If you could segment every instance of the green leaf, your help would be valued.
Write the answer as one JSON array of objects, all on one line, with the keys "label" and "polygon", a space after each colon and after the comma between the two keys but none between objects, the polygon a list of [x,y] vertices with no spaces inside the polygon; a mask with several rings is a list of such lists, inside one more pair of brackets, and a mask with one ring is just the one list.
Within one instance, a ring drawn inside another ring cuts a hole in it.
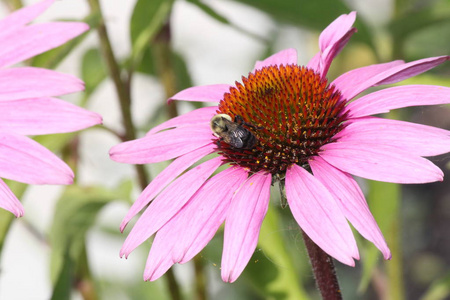
[{"label": "green leaf", "polygon": [[394,86],[413,85],[419,84],[426,85],[434,85],[450,87],[450,81],[448,77],[440,76],[430,73],[425,73],[427,74],[423,74],[412,77],[402,81],[398,84],[394,84]]},{"label": "green leaf", "polygon": [[54,220],[50,232],[50,241],[52,246],[51,265],[52,275],[57,283],[56,276],[66,276],[64,269],[68,267],[63,263],[67,261],[68,254],[76,265],[82,254],[84,247],[86,233],[93,225],[100,210],[107,204],[122,195],[123,191],[112,191],[97,187],[84,188],[73,185],[66,188],[64,193],[59,200],[56,206]]},{"label": "green leaf", "polygon": [[235,24],[229,21],[229,19],[207,4],[199,0],[187,0],[191,3],[195,5],[205,13],[217,21],[221,23],[229,26],[237,30],[242,33],[257,39],[261,41],[267,42],[269,41],[265,41],[262,37],[258,36]]},{"label": "green leaf", "polygon": [[75,137],[77,133],[62,133],[60,134],[56,134],[42,135],[34,137],[33,139],[51,151],[55,153],[61,152],[62,149]]},{"label": "green leaf", "polygon": [[77,37],[58,47],[43,53],[32,58],[30,65],[37,67],[52,69],[56,68],[72,51],[76,47],[85,39],[89,32],[97,27],[100,22],[101,18],[99,14],[91,14],[82,21],[86,23],[90,26],[90,30]]},{"label": "green leaf", "polygon": [[87,97],[94,92],[97,87],[107,76],[107,71],[102,56],[98,48],[93,48],[86,51],[83,56],[82,60],[81,69],[82,79],[85,83],[85,92]]},{"label": "green leaf", "polygon": [[435,281],[427,291],[421,298],[421,300],[441,300],[448,299],[450,296],[450,273],[447,274],[447,275],[440,279]]},{"label": "green leaf", "polygon": [[74,259],[69,255],[68,250],[70,249],[66,249],[63,258],[63,265],[58,276],[52,295],[51,300],[70,300],[72,284],[73,280],[73,275],[75,267],[74,264]]},{"label": "green leaf", "polygon": [[[281,23],[286,23],[304,27],[315,30],[320,31],[324,29],[341,14],[348,14],[351,10],[344,1],[328,0],[319,0],[315,1],[305,0],[285,0],[281,1],[265,0],[234,0],[254,7],[265,12]],[[360,16],[356,20],[354,27],[358,28],[358,33],[354,35],[353,39],[368,44],[374,51],[375,49],[371,32]]]},{"label": "green leaf", "polygon": [[413,33],[426,27],[433,25],[438,25],[449,21],[448,15],[450,12],[450,5],[443,3],[441,3],[445,5],[433,5],[427,8],[422,8],[416,11],[411,11],[394,20],[390,23],[388,27],[391,32],[395,38],[399,38],[404,39]]},{"label": "green leaf", "polygon": [[150,1],[146,0],[138,0],[135,5],[131,19],[130,28],[130,33],[132,48],[131,66],[138,66],[140,63],[150,43],[160,30],[167,19],[171,10],[174,0],[154,0]]},{"label": "green leaf", "polygon": [[295,268],[293,262],[286,249],[280,227],[280,222],[278,214],[274,207],[270,206],[261,228],[258,247],[261,247],[261,251],[256,251],[245,270],[243,275],[250,280],[253,286],[267,299],[309,299]]}]

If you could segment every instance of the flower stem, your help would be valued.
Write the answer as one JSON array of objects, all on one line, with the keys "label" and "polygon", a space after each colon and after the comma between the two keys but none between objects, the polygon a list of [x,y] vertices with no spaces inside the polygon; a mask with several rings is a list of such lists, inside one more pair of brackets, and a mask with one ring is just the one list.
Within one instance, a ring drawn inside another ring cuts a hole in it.
[{"label": "flower stem", "polygon": [[[107,30],[101,10],[99,0],[88,0],[92,14],[97,14],[101,17],[101,21],[97,28],[100,40],[102,52],[106,62],[109,73],[114,83],[118,96],[122,114],[125,130],[124,140],[132,140],[136,138],[136,134],[131,112],[131,100],[130,83],[132,74],[130,72],[123,80],[121,70],[113,52]],[[170,268],[165,275],[168,281],[168,286],[172,300],[181,300],[181,295],[179,287],[173,272]],[[135,165],[139,182],[142,189],[145,188],[150,179],[142,165]]]},{"label": "flower stem", "polygon": [[[122,73],[113,51],[108,34],[107,30],[98,0],[88,0],[92,14],[98,14],[101,20],[97,28],[98,33],[101,45],[101,50],[105,59],[109,73],[114,83],[120,104],[123,122],[124,123],[125,133],[122,140],[131,140],[136,139],[136,135],[131,112],[131,95],[128,81],[122,79]],[[135,165],[139,181],[141,186],[145,187],[149,180],[144,168],[142,165]]]},{"label": "flower stem", "polygon": [[304,240],[308,253],[312,267],[317,286],[324,300],[341,300],[342,296],[335,270],[333,261],[331,257],[327,254],[318,246],[303,232],[302,232]]},{"label": "flower stem", "polygon": [[197,256],[193,259],[195,271],[195,278],[196,300],[205,300],[207,299],[206,288],[205,290],[206,284],[206,277],[204,273],[204,268],[202,260],[201,262],[201,257]]},{"label": "flower stem", "polygon": [[[171,60],[171,55],[172,51],[171,44],[171,36],[170,23],[168,20],[162,27],[155,38],[154,45],[158,74],[165,90],[166,98],[173,96],[177,92],[175,72]],[[178,116],[178,111],[176,105],[177,101],[173,101],[167,105],[168,118],[173,118]]]}]

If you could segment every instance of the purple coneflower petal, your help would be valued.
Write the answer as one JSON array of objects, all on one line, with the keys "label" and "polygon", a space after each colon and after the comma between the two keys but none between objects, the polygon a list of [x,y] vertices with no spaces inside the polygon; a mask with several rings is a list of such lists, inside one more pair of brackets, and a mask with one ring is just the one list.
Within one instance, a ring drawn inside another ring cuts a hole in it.
[{"label": "purple coneflower petal", "polygon": [[345,73],[336,78],[330,85],[335,85],[337,89],[341,92],[342,97],[345,99],[351,99],[353,92],[354,87],[367,81],[376,75],[381,73],[394,67],[406,63],[401,60],[397,60],[391,62],[367,66],[352,70]]},{"label": "purple coneflower petal", "polygon": [[375,220],[372,215],[362,192],[355,180],[348,174],[344,173],[330,165],[319,157],[313,157],[315,158],[308,160],[314,175],[328,190],[334,197],[345,216],[361,234],[365,238],[370,241],[382,252],[385,259],[391,259],[391,253],[381,232]]},{"label": "purple coneflower petal", "polygon": [[45,0],[29,6],[23,8],[12,13],[0,21],[0,36],[8,34],[13,31],[25,25],[36,18],[46,10],[55,0]]},{"label": "purple coneflower petal", "polygon": [[130,220],[140,211],[160,192],[173,180],[182,173],[189,167],[197,161],[207,155],[215,151],[215,144],[210,144],[179,157],[153,179],[140,195],[138,199],[133,204],[121,224],[120,231],[123,232],[123,231]]},{"label": "purple coneflower petal", "polygon": [[369,78],[365,81],[356,85],[352,82],[345,82],[353,87],[349,87],[341,83],[341,88],[342,86],[349,91],[346,96],[347,96],[347,100],[350,100],[365,90],[371,87],[379,85],[396,83],[411,77],[415,76],[433,68],[442,63],[449,60],[450,56],[441,56],[439,57],[435,57],[423,59],[403,64],[393,66],[392,68],[380,73],[379,74]]},{"label": "purple coneflower petal", "polygon": [[339,53],[347,43],[352,35],[356,32],[356,29],[352,27],[356,17],[356,12],[350,12],[352,13],[342,15],[334,21],[324,30],[322,32],[319,38],[319,47],[320,51],[313,57],[307,65],[307,67],[312,69],[319,73],[324,77],[325,77],[333,60]]},{"label": "purple coneflower petal", "polygon": [[270,198],[271,174],[257,173],[249,178],[237,192],[233,198],[229,208],[225,223],[224,242],[221,269],[221,273],[223,281],[228,282],[233,282],[237,279],[244,269],[252,255],[257,245],[260,230],[262,222],[267,212]]},{"label": "purple coneflower petal", "polygon": [[69,40],[81,34],[89,29],[88,25],[84,23],[70,22],[52,22],[32,25],[21,28],[8,35],[0,37],[0,43],[2,46],[0,49],[0,67],[5,67],[22,61],[42,53],[59,46],[65,43]]},{"label": "purple coneflower petal", "polygon": [[[248,172],[241,168],[231,167],[219,173],[207,181],[204,185],[180,211],[167,223],[158,231],[149,254],[143,279],[153,281],[160,277],[172,265],[177,262],[184,263],[188,261],[201,251],[212,238],[224,220],[233,195],[247,178]],[[172,259],[170,262],[168,256]]]},{"label": "purple coneflower petal", "polygon": [[203,126],[189,126],[177,128],[161,132],[138,139],[119,144],[111,148],[110,153],[111,159],[118,162],[134,164],[141,164],[158,162],[171,159],[187,153],[211,143],[213,136],[208,123]]},{"label": "purple coneflower petal", "polygon": [[174,128],[184,126],[188,126],[204,124],[209,124],[211,118],[215,115],[218,108],[217,106],[208,106],[210,107],[205,107],[194,110],[182,115],[173,118],[156,126],[149,131],[147,135],[153,134],[165,129]]},{"label": "purple coneflower petal", "polygon": [[190,170],[178,178],[156,197],[136,223],[125,241],[120,254],[126,256],[138,246],[150,237],[158,230],[178,212],[210,176],[222,163],[222,157],[217,157],[205,162]]},{"label": "purple coneflower petal", "polygon": [[184,212],[182,227],[184,231],[180,231],[180,246],[175,248],[174,255],[175,260],[181,263],[185,263],[189,261],[202,250],[213,237],[220,226],[224,221],[227,214],[232,197],[248,177],[248,170],[238,167],[231,167],[221,172],[207,182],[192,199]]},{"label": "purple coneflower petal", "polygon": [[218,102],[222,99],[224,94],[228,92],[231,86],[226,84],[217,84],[215,85],[197,86],[188,88],[179,92],[173,96],[168,99],[168,102],[171,102],[173,100],[194,101],[201,102]]},{"label": "purple coneflower petal", "polygon": [[359,255],[356,243],[349,225],[343,213],[333,197],[322,183],[307,171],[297,165],[293,164],[288,169],[286,173],[286,180],[285,184],[287,200],[289,204],[292,214],[303,231],[321,248],[327,253],[338,260],[347,265],[354,266],[354,262],[353,258],[359,259]]},{"label": "purple coneflower petal", "polygon": [[442,181],[443,177],[442,171],[430,161],[419,156],[413,155],[392,146],[386,145],[379,145],[369,144],[357,141],[347,142],[340,140],[336,142],[324,145],[319,155],[330,164],[345,172],[365,178],[379,181],[399,183],[424,183],[438,181]]},{"label": "purple coneflower petal", "polygon": [[386,113],[393,109],[414,106],[427,105],[446,104],[450,103],[450,88],[441,86],[423,85],[408,85],[389,88],[374,92],[364,96],[348,104],[346,108],[350,118],[361,117],[382,113]]},{"label": "purple coneflower petal", "polygon": [[12,192],[9,188],[4,182],[4,181],[0,179],[0,207],[9,211],[13,213],[16,217],[20,217],[24,215],[24,210],[22,205],[15,195]]},{"label": "purple coneflower petal", "polygon": [[143,275],[144,281],[153,281],[159,278],[166,273],[169,268],[173,266],[177,262],[173,260],[171,253],[173,248],[176,244],[178,236],[177,232],[166,230],[165,231],[164,227],[155,235],[146,263],[145,270]]},{"label": "purple coneflower petal", "polygon": [[50,70],[31,67],[23,67],[21,68],[13,68],[0,70],[0,101],[53,96],[58,96],[84,90],[84,83],[79,79],[71,75],[65,74]]},{"label": "purple coneflower petal", "polygon": [[290,48],[278,52],[269,57],[262,61],[257,61],[254,68],[252,72],[253,72],[267,66],[276,65],[284,65],[297,64],[298,62],[298,58],[296,49]]},{"label": "purple coneflower petal", "polygon": [[329,47],[334,45],[346,35],[351,30],[354,23],[356,19],[356,12],[354,11],[350,13],[342,15],[337,18],[324,29],[321,33],[319,37],[319,46],[322,51]]},{"label": "purple coneflower petal", "polygon": [[334,137],[340,141],[357,143],[361,142],[365,144],[383,145],[387,145],[397,147],[400,151],[419,156],[433,156],[445,153],[450,152],[450,131],[434,127],[407,122],[373,117],[366,117],[349,120],[346,127]]},{"label": "purple coneflower petal", "polygon": [[72,104],[55,98],[41,98],[37,99],[32,99],[9,101],[0,101],[0,110],[2,113],[0,120],[0,131],[4,131],[14,133],[25,135],[35,135],[71,132],[86,128],[97,124],[101,124],[102,120],[101,116]]},{"label": "purple coneflower petal", "polygon": [[2,132],[0,132],[0,177],[8,178],[13,180],[30,184],[72,184],[74,175],[71,169],[60,159],[50,151],[38,143],[31,139],[23,136]]}]

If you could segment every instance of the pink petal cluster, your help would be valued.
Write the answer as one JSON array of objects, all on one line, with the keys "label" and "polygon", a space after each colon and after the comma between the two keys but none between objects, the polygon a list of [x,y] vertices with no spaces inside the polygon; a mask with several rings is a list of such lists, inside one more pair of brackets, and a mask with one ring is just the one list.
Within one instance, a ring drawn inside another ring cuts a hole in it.
[{"label": "pink petal cluster", "polygon": [[[32,67],[10,67],[46,51],[59,46],[89,29],[85,23],[71,22],[55,22],[27,25],[31,21],[41,14],[52,4],[55,0],[45,0],[34,5],[18,10],[0,21],[0,100],[0,177],[31,184],[71,184],[73,180],[73,172],[61,159],[44,147],[27,136],[77,131],[101,123],[101,117],[97,114],[53,97],[84,90],[84,83],[76,77],[50,70]],[[19,201],[4,182],[0,178],[0,207],[10,211],[18,217],[23,215],[23,207]]]},{"label": "pink petal cluster", "polygon": [[[321,148],[318,155],[310,158],[309,163],[313,174],[295,164],[287,169],[285,181],[287,201],[294,217],[304,232],[327,253],[344,264],[354,266],[354,259],[359,259],[358,249],[349,222],[381,251],[385,259],[390,259],[391,253],[359,187],[352,175],[375,180],[398,183],[423,183],[443,180],[443,171],[423,157],[450,152],[450,132],[438,128],[370,116],[401,107],[450,103],[450,88],[437,86],[413,85],[387,88],[355,99],[359,94],[371,87],[398,82],[426,71],[448,60],[449,55],[410,62],[396,61],[359,68],[343,74],[332,82],[349,102],[345,109],[348,113],[347,126],[338,134],[336,142],[328,143]],[[135,164],[153,163],[177,158],[152,181],[135,202],[122,222],[121,231],[140,210],[147,207],[132,229],[121,250],[121,256],[126,256],[138,246],[156,233],[145,268],[144,280],[155,280],[166,272],[173,264],[187,262],[206,246],[224,221],[224,244],[221,270],[223,281],[234,282],[244,269],[256,247],[261,224],[268,209],[271,174],[263,173],[249,174],[246,169],[234,166],[212,175],[222,165],[220,156],[206,161],[187,171],[196,162],[216,150],[208,122],[216,114],[217,106],[198,109],[170,120],[154,128],[143,138],[119,144],[110,150],[111,159],[119,162]],[[352,27],[357,13],[353,12],[339,17],[322,32],[319,39],[320,50],[306,66],[325,77],[333,59],[342,49],[356,30]],[[232,86],[224,84],[188,88],[173,96],[170,100],[219,102]],[[272,65],[297,64],[297,52],[293,49],[287,49],[256,63],[255,70]]]}]

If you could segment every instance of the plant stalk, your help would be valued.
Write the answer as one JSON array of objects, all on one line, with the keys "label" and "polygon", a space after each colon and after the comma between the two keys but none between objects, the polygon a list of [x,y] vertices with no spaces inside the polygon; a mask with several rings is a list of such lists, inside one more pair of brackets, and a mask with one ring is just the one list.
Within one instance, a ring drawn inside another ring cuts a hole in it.
[{"label": "plant stalk", "polygon": [[318,246],[302,231],[303,236],[305,244],[310,260],[317,286],[324,300],[342,300],[342,294],[339,285],[335,270],[333,261],[331,257],[327,254]]}]

